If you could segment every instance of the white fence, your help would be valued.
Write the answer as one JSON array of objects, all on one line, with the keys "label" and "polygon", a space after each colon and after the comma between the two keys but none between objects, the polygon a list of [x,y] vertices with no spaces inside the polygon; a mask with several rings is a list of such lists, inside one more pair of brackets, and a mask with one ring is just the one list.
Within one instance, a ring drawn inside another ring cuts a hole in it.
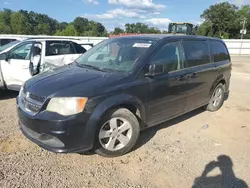
[{"label": "white fence", "polygon": [[[229,39],[227,39],[225,40],[224,40],[228,48],[231,55],[250,55],[250,40]],[[106,37],[87,37],[69,36],[55,36],[37,35],[0,35],[0,38],[7,37],[27,38],[34,38],[45,37],[56,38],[61,37],[59,38],[73,39],[77,39],[82,41],[83,42],[90,42],[94,43],[94,45],[102,41],[102,40],[109,39]]]},{"label": "white fence", "polygon": [[228,48],[231,55],[250,55],[250,40],[242,40],[230,39],[226,39],[228,40],[224,40],[224,41],[226,44]]}]

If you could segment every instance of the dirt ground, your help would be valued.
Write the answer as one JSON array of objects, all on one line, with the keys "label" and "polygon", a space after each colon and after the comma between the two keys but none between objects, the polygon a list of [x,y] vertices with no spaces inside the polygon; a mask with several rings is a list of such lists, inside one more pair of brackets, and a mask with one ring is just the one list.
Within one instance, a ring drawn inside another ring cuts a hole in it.
[{"label": "dirt ground", "polygon": [[124,156],[116,158],[104,158],[97,155],[62,154],[56,154],[48,152],[40,148],[28,140],[21,134],[17,122],[17,117],[15,107],[15,101],[16,93],[8,92],[1,94],[0,101],[0,187],[8,188],[9,187],[37,188],[42,187],[76,187],[125,188],[129,187],[134,188],[171,188],[202,187],[234,187],[231,185],[238,185],[235,187],[246,187],[250,186],[250,93],[250,57],[232,57],[233,65],[233,70],[230,89],[231,91],[229,98],[218,112],[212,113],[200,109],[158,126],[142,132],[140,139],[135,150]]}]

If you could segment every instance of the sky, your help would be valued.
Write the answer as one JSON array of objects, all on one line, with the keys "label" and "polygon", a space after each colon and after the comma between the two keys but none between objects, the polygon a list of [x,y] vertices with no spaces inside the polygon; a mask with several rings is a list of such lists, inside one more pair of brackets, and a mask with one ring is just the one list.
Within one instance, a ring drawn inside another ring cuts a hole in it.
[{"label": "sky", "polygon": [[[106,27],[108,31],[112,31],[116,27],[124,28],[125,23],[133,23],[140,22],[148,24],[148,25],[157,27],[163,30],[167,28],[169,22],[191,22],[195,24],[200,23],[202,21],[200,17],[204,10],[208,8],[209,6],[226,0],[0,0],[0,9],[7,8],[16,11],[21,9],[46,14],[51,17],[56,19],[61,22],[63,21],[70,22],[79,16],[88,18],[90,20],[94,20],[102,23]],[[246,4],[250,4],[250,0],[228,0],[231,3],[237,4],[239,6]]]}]

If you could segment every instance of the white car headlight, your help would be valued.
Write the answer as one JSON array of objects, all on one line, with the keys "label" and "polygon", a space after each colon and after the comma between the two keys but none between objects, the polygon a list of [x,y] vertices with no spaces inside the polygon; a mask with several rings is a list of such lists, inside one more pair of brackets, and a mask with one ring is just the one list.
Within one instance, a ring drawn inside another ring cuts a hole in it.
[{"label": "white car headlight", "polygon": [[67,116],[77,114],[83,111],[84,108],[86,104],[88,99],[85,97],[64,97],[60,98],[52,98],[47,106],[46,110],[50,112],[55,112],[62,115]]}]

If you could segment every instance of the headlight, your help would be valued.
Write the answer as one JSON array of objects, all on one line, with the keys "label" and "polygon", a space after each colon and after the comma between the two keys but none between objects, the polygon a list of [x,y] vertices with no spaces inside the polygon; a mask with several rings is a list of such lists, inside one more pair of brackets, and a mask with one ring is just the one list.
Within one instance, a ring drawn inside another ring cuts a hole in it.
[{"label": "headlight", "polygon": [[64,98],[52,98],[47,106],[46,110],[51,112],[55,112],[57,113],[65,116],[77,114],[83,111],[83,110],[88,99],[84,97],[66,97]]}]

